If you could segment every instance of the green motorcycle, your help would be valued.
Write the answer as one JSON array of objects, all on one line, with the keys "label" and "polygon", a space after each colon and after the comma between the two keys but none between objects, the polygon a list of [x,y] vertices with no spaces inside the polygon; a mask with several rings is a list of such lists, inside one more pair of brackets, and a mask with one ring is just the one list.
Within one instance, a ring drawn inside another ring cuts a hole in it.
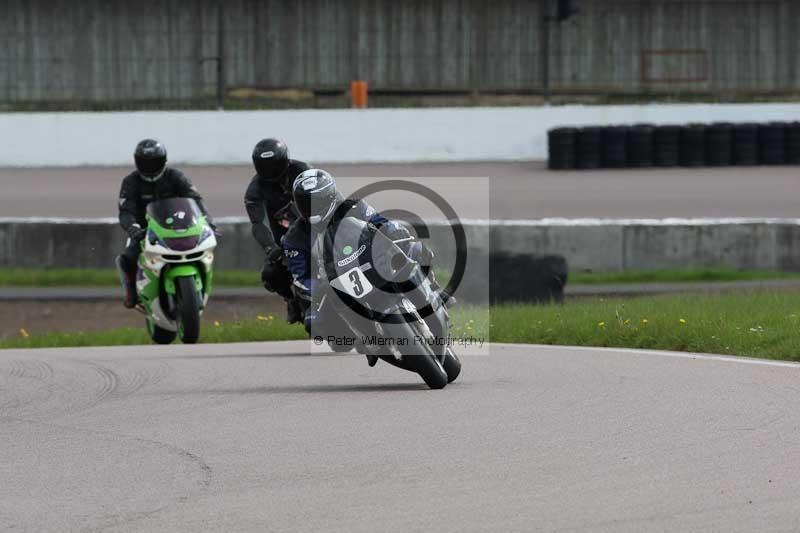
[{"label": "green motorcycle", "polygon": [[139,257],[136,285],[139,302],[136,308],[145,314],[147,330],[154,343],[169,344],[179,335],[183,343],[197,343],[200,331],[200,317],[208,301],[212,286],[214,252],[217,242],[214,232],[194,200],[186,198],[174,198],[155,201],[149,204],[146,211],[147,231],[142,243],[142,252]]}]

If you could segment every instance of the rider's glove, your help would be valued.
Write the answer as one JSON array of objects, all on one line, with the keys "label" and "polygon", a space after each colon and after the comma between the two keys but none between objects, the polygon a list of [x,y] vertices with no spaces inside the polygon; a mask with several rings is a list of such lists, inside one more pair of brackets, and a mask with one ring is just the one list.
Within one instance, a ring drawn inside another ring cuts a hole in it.
[{"label": "rider's glove", "polygon": [[283,250],[279,247],[273,247],[265,249],[266,259],[267,263],[275,263],[280,262],[284,255]]},{"label": "rider's glove", "polygon": [[428,266],[432,265],[434,256],[433,252],[421,241],[416,241],[412,243],[407,252],[408,256],[415,261],[423,265]]},{"label": "rider's glove", "polygon": [[381,226],[380,231],[399,246],[407,254],[413,241],[412,236],[406,227],[394,221],[391,221]]},{"label": "rider's glove", "polygon": [[146,233],[146,229],[142,228],[137,224],[133,224],[135,225],[130,226],[127,230],[128,235],[132,242],[138,242],[145,238]]},{"label": "rider's glove", "polygon": [[266,255],[262,269],[261,276],[264,287],[269,291],[277,293],[285,298],[292,298],[293,294],[291,289],[292,281],[291,276],[282,262],[283,252],[281,248],[277,247],[272,247],[264,250]]}]

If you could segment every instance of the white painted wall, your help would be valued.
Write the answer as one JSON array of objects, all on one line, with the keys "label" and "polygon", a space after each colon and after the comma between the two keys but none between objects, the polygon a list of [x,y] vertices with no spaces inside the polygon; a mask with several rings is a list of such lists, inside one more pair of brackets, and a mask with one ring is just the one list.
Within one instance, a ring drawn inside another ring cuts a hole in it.
[{"label": "white painted wall", "polygon": [[165,142],[174,163],[209,164],[247,163],[252,145],[261,138],[274,135],[283,138],[297,156],[313,161],[336,162],[387,162],[546,159],[548,128],[565,125],[592,125],[638,123],[674,124],[686,122],[800,120],[800,104],[679,104],[675,105],[512,107],[494,108],[429,108],[407,109],[255,111],[64,113],[0,113],[0,166],[46,166],[125,165],[130,163],[134,144],[143,137],[155,137]]}]

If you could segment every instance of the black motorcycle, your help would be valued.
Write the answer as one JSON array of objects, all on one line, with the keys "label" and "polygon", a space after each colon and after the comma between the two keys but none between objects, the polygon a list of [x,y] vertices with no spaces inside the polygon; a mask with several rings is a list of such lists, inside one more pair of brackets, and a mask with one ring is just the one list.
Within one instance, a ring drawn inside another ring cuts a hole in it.
[{"label": "black motorcycle", "polygon": [[[336,351],[348,351],[354,347],[360,352],[380,359],[394,366],[419,374],[431,389],[440,389],[456,379],[462,369],[449,341],[450,319],[447,307],[429,276],[429,265],[424,266],[407,255],[399,245],[409,248],[410,242],[392,241],[373,225],[353,217],[345,217],[314,239],[312,256],[321,281],[327,285],[320,293],[319,301],[313,303],[323,317],[329,345]],[[351,336],[353,346],[339,340],[342,335],[329,335],[332,330]],[[413,236],[402,241],[414,241]]]}]

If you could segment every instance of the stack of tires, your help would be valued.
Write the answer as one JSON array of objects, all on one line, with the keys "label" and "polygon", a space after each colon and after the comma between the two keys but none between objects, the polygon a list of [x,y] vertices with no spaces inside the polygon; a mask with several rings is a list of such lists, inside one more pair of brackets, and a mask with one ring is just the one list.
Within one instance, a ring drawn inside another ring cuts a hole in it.
[{"label": "stack of tires", "polygon": [[616,127],[607,127],[602,129],[602,166],[605,168],[626,168],[628,159],[627,154],[627,138],[628,128],[621,126]]},{"label": "stack of tires", "polygon": [[785,164],[785,149],[784,145],[785,139],[785,124],[780,122],[773,122],[759,125],[758,130],[758,143],[759,163],[763,165],[781,165]]},{"label": "stack of tires", "polygon": [[687,167],[745,165],[800,165],[800,122],[738,123],[719,122],[710,124],[662,125],[637,124],[632,126],[583,127],[579,128],[566,127],[553,129],[548,132],[549,168],[556,170],[574,169],[670,167],[682,166]]},{"label": "stack of tires", "polygon": [[654,129],[654,148],[653,157],[654,165],[658,167],[670,167],[677,166],[679,162],[680,146],[680,126],[659,126]]},{"label": "stack of tires", "polygon": [[690,124],[680,129],[680,165],[686,167],[698,167],[705,166],[706,162],[706,126],[702,124]]},{"label": "stack of tires", "polygon": [[732,163],[732,135],[733,125],[729,123],[720,122],[722,123],[714,123],[707,127],[705,140],[706,150],[706,162],[708,166],[730,166]]},{"label": "stack of tires", "polygon": [[654,163],[653,156],[654,140],[654,126],[647,124],[638,124],[633,126],[628,130],[627,139],[627,144],[628,166],[632,168],[641,168],[652,167]]},{"label": "stack of tires", "polygon": [[602,128],[596,127],[586,127],[578,130],[576,140],[576,168],[581,169],[596,169],[601,167],[602,157]]},{"label": "stack of tires", "polygon": [[800,164],[800,122],[793,122],[786,125],[785,134],[785,155],[787,164],[796,165]]},{"label": "stack of tires", "polygon": [[733,127],[732,144],[732,158],[733,164],[741,166],[752,166],[758,164],[758,124],[738,124]]},{"label": "stack of tires", "polygon": [[553,129],[548,132],[548,165],[550,169],[557,170],[570,169],[575,168],[575,151],[576,129],[566,127]]}]

